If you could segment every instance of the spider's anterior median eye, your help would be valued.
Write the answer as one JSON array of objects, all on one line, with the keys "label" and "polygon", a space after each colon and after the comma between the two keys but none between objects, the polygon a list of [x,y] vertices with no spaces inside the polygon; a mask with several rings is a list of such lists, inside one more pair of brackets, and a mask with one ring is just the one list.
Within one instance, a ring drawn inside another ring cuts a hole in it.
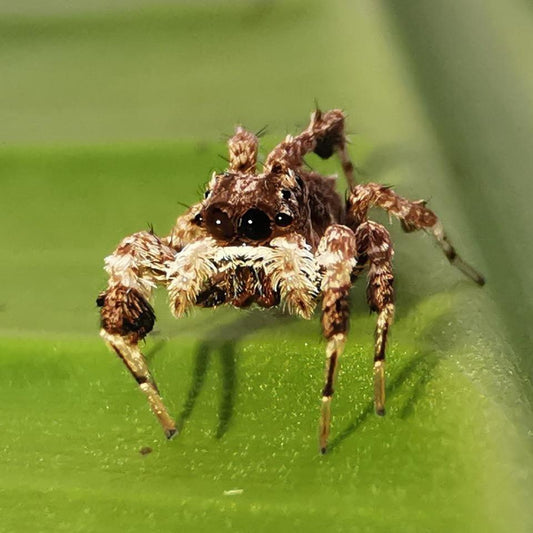
[{"label": "spider's anterior median eye", "polygon": [[240,234],[252,240],[262,240],[268,238],[271,233],[271,225],[269,217],[262,211],[256,208],[254,208],[247,211],[242,217],[239,222],[238,229]]},{"label": "spider's anterior median eye", "polygon": [[218,207],[213,206],[208,209],[204,219],[208,230],[215,238],[222,239],[229,239],[233,237],[234,233],[234,229],[233,224],[227,213]]},{"label": "spider's anterior median eye", "polygon": [[285,227],[291,224],[293,220],[293,217],[285,213],[278,213],[275,218],[275,223],[279,226]]}]

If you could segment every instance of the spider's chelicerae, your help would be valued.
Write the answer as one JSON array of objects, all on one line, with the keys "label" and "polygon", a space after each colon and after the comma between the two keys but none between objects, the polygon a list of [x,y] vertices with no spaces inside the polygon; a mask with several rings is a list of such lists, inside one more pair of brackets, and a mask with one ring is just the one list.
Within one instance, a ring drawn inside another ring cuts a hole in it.
[{"label": "spider's chelicerae", "polygon": [[[346,150],[343,113],[338,109],[325,112],[315,111],[307,128],[295,137],[289,136],[272,150],[261,169],[257,169],[258,138],[239,126],[229,141],[229,164],[226,172],[213,174],[202,200],[180,216],[170,234],[164,239],[145,231],[126,237],[105,261],[109,279],[108,287],[96,300],[101,309],[101,336],[122,359],[145,394],[167,437],[171,438],[176,432],[176,425],[166,408],[138,344],[152,329],[155,317],[149,301],[154,288],[160,284],[167,288],[172,312],[178,318],[193,306],[214,307],[224,304],[245,307],[255,304],[264,307],[281,306],[290,313],[310,319],[317,303],[321,300],[323,334],[326,339],[326,365],[319,430],[320,450],[326,452],[331,417],[330,409],[338,360],[345,346],[349,317],[348,297],[352,283],[366,270],[368,274],[367,299],[371,310],[377,313],[374,356],[374,400],[376,414],[385,414],[385,347],[394,312],[394,301],[391,239],[385,227],[367,218],[370,207],[380,207],[399,219],[405,231],[424,230],[433,236],[450,262],[479,285],[484,285],[484,278],[457,255],[436,215],[421,201],[410,201],[398,195],[389,188],[375,183],[355,184],[353,168]],[[335,190],[335,180],[307,169],[303,157],[312,151],[324,159],[338,153],[350,192],[345,203]]]}]

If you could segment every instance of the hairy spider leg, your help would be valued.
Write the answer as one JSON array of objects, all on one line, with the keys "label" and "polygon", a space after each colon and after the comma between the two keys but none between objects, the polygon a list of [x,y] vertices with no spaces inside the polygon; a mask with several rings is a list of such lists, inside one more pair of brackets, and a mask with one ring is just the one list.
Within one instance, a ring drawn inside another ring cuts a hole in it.
[{"label": "hairy spider leg", "polygon": [[[482,286],[485,284],[485,279],[480,273],[458,255],[454,247],[449,240],[439,220],[430,229],[434,237],[451,264],[460,270],[460,271],[479,285]],[[405,231],[409,231],[410,229],[405,229]]]},{"label": "hairy spider leg", "polygon": [[345,176],[348,186],[351,191],[355,185],[354,170],[354,166],[350,158],[348,151],[346,147],[346,141],[337,147],[337,153],[342,165],[343,172]]},{"label": "hairy spider leg", "polygon": [[304,157],[309,153],[313,152],[323,159],[329,159],[335,152],[339,156],[345,177],[350,188],[354,186],[354,168],[346,148],[344,113],[338,109],[325,112],[317,110],[311,114],[311,119],[307,128],[295,137],[289,136],[272,150],[264,164],[268,172],[276,168],[283,170],[291,169],[296,171],[304,165]]},{"label": "hairy spider leg", "polygon": [[138,343],[152,330],[155,319],[154,313],[149,301],[153,288],[157,285],[165,285],[167,278],[167,264],[175,257],[175,251],[167,246],[156,236],[148,232],[140,232],[124,239],[111,256],[106,258],[106,270],[110,276],[107,289],[99,296],[97,303],[101,308],[101,336],[123,361],[147,398],[152,410],[157,417],[167,437],[171,438],[176,432],[176,426],[165,406],[143,355],[138,347]]},{"label": "hairy spider leg", "polygon": [[355,258],[356,250],[356,244],[354,232],[346,226],[336,224],[329,227],[319,243],[317,261],[323,270],[323,276],[321,284],[321,291],[323,295],[322,308],[322,327],[323,335],[327,339],[325,377],[325,383],[322,393],[322,403],[319,427],[319,445],[321,453],[326,453],[331,421],[331,405],[338,365],[338,361],[344,350],[349,322],[349,304],[348,299],[351,286],[351,276],[356,264]]},{"label": "hairy spider leg", "polygon": [[435,239],[452,265],[456,267],[464,274],[480,286],[484,285],[485,279],[480,273],[459,256],[447,237],[439,220],[435,213],[426,207],[426,202],[422,200],[416,201],[410,201],[398,195],[388,187],[374,183],[355,185],[348,200],[346,222],[349,227],[354,228],[367,220],[369,208],[376,206],[383,209],[400,220],[404,231],[409,232],[422,229],[432,234]]},{"label": "hairy spider leg", "polygon": [[383,226],[372,221],[366,221],[359,226],[355,232],[357,247],[357,268],[368,267],[367,300],[371,311],[378,313],[375,332],[374,357],[374,404],[376,414],[383,416],[385,412],[385,360],[387,336],[394,317],[394,295],[393,284],[394,278],[392,268],[393,249],[389,233]]},{"label": "hairy spider leg", "polygon": [[254,174],[256,170],[258,147],[258,140],[257,136],[250,132],[239,126],[237,127],[234,135],[228,140],[229,160],[228,170],[231,172],[241,172]]},{"label": "hairy spider leg", "polygon": [[100,335],[122,360],[138,384],[141,390],[146,396],[153,412],[158,419],[168,439],[172,438],[177,432],[176,425],[166,408],[161,397],[156,383],[150,372],[145,358],[139,348],[137,343],[129,341],[128,338],[117,334],[111,334],[102,328]]},{"label": "hairy spider leg", "polygon": [[186,209],[188,210],[178,217],[174,226],[169,236],[168,236],[161,240],[165,244],[176,251],[180,251],[183,247],[192,242],[206,236],[205,230],[201,225],[201,212],[202,204],[198,203]]}]

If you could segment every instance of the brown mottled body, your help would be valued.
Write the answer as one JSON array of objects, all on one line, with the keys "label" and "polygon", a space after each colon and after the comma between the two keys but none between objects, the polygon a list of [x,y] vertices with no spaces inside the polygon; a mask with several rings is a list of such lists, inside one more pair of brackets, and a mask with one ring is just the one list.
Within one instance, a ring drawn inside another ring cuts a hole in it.
[{"label": "brown mottled body", "polygon": [[[176,433],[176,426],[164,404],[138,344],[152,329],[156,317],[149,302],[154,287],[161,285],[167,288],[172,312],[178,317],[194,306],[211,307],[227,304],[242,308],[254,304],[264,307],[280,306],[290,313],[310,319],[318,300],[322,301],[322,329],[326,341],[326,366],[320,421],[320,450],[325,453],[330,428],[331,406],[338,363],[345,345],[349,319],[348,297],[352,283],[363,271],[368,270],[367,300],[371,310],[377,313],[374,359],[374,393],[376,413],[385,413],[385,353],[387,336],[394,314],[392,259],[393,252],[389,234],[384,227],[368,219],[368,210],[375,205],[399,218],[406,231],[424,229],[433,234],[450,261],[480,285],[484,282],[482,276],[460,259],[444,232],[436,216],[422,201],[411,202],[378,184],[354,184],[352,164],[347,153],[343,114],[339,109],[324,113],[317,111],[312,114],[309,126],[296,137],[289,136],[268,155],[261,172],[257,172],[258,138],[239,126],[228,143],[229,161],[227,172],[213,174],[203,199],[180,216],[170,234],[161,239],[151,233],[141,232],[124,239],[105,263],[109,278],[108,288],[96,299],[101,311],[101,336],[120,357],[136,380],[169,438]],[[323,158],[338,154],[350,189],[346,207],[335,189],[335,178],[323,176],[306,168],[303,158],[312,151]]]}]

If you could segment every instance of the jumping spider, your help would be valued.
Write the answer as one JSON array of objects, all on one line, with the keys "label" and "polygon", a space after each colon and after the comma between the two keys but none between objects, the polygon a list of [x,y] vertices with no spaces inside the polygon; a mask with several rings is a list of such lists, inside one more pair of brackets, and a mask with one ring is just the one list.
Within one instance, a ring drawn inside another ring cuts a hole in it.
[{"label": "jumping spider", "polygon": [[[385,346],[394,311],[394,303],[391,238],[385,227],[368,219],[368,210],[376,205],[398,218],[406,232],[423,229],[434,237],[451,263],[480,286],[484,284],[483,277],[459,257],[447,237],[436,215],[421,201],[410,201],[399,196],[389,188],[375,183],[355,184],[353,167],[347,152],[343,113],[339,110],[317,111],[312,114],[309,126],[296,137],[289,136],[270,152],[261,171],[257,171],[258,138],[239,126],[229,141],[229,166],[225,172],[213,174],[202,201],[188,209],[177,221],[169,236],[161,238],[150,232],[139,232],[125,238],[105,261],[105,268],[110,277],[107,290],[99,295],[97,302],[101,309],[101,336],[124,362],[145,394],[167,437],[171,438],[176,432],[176,424],[167,411],[138,344],[152,329],[156,317],[149,301],[154,288],[160,284],[167,288],[172,312],[178,318],[193,306],[214,307],[224,304],[245,308],[253,304],[268,308],[280,305],[290,313],[310,319],[317,302],[321,299],[323,334],[327,341],[325,374],[319,432],[320,451],[326,452],[331,417],[330,409],[338,360],[345,345],[349,316],[348,296],[353,282],[367,269],[368,273],[367,299],[371,310],[377,313],[374,356],[374,402],[377,415],[385,414]],[[326,159],[337,152],[350,190],[345,203],[336,192],[334,179],[307,169],[303,157],[311,151]]]}]

